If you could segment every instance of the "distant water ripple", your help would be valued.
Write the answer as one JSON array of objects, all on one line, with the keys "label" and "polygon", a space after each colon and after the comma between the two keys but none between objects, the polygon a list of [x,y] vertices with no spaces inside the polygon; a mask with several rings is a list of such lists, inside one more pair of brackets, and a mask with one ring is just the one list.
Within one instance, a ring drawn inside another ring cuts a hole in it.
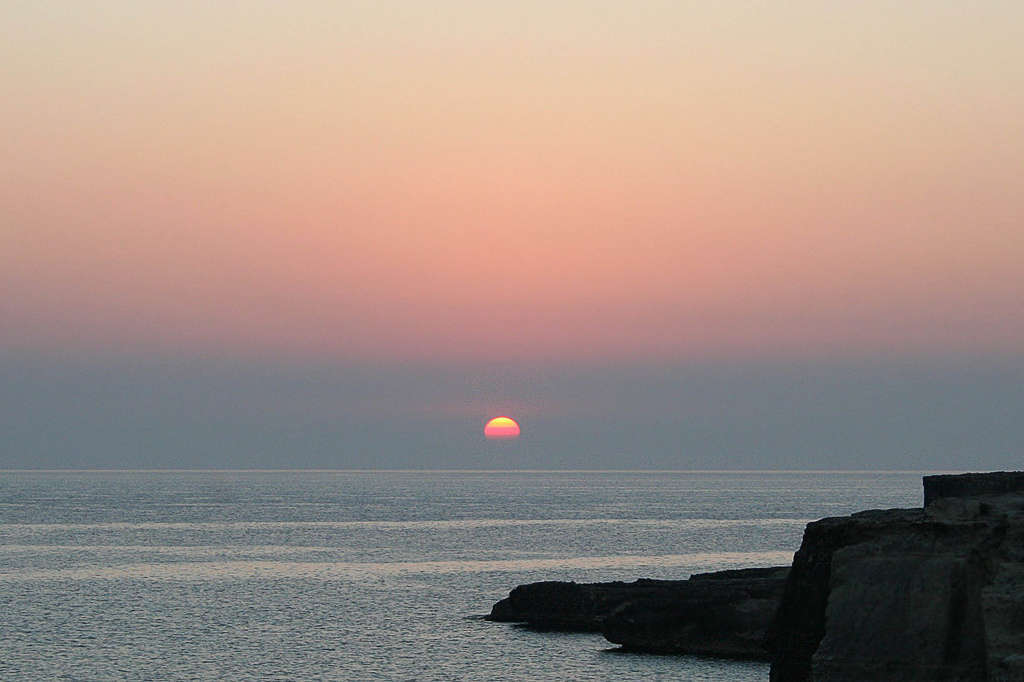
[{"label": "distant water ripple", "polygon": [[697,571],[729,565],[735,568],[785,564],[792,560],[792,552],[729,552],[643,556],[621,555],[542,559],[515,559],[496,561],[436,561],[357,563],[339,562],[249,561],[193,561],[211,548],[197,548],[197,552],[180,552],[183,562],[129,564],[110,567],[93,566],[65,569],[49,569],[9,572],[0,571],[0,582],[91,580],[191,580],[293,578],[328,581],[355,580],[371,577],[416,574],[438,574],[578,569],[627,569],[685,567]]}]

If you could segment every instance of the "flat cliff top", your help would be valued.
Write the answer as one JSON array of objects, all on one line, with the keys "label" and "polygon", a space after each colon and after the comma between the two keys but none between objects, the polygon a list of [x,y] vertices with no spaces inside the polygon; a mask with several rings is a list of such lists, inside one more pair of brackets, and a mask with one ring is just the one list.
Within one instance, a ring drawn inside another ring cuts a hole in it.
[{"label": "flat cliff top", "polygon": [[970,473],[950,475],[935,475],[923,477],[924,497],[924,505],[927,506],[938,499],[950,497],[972,497],[1004,494],[1017,492],[1024,493],[1024,471],[1000,471],[1002,472]]}]

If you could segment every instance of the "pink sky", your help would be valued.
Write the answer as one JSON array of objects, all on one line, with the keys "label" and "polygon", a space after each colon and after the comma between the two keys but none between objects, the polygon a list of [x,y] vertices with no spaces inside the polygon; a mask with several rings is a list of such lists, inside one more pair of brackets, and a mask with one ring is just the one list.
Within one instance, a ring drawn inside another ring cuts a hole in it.
[{"label": "pink sky", "polygon": [[513,357],[534,360],[887,353],[1019,353],[1024,346],[1024,48],[1019,38],[1024,6],[1015,2],[790,3],[566,2],[471,3],[467,1],[250,3],[40,2],[0,8],[0,129],[0,346],[90,350],[99,348],[388,360]]}]

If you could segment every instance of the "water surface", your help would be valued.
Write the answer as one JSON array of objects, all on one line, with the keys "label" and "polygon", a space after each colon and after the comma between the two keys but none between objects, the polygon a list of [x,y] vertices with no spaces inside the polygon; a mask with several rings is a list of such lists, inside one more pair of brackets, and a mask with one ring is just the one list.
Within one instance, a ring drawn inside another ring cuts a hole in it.
[{"label": "water surface", "polygon": [[279,471],[273,472],[0,472],[0,679],[298,679],[365,680],[625,679],[764,680],[767,665],[679,656],[618,654],[600,635],[546,633],[475,619],[518,583],[550,579],[586,581],[683,578],[694,572],[789,563],[808,520],[870,508],[921,505],[920,473]]}]

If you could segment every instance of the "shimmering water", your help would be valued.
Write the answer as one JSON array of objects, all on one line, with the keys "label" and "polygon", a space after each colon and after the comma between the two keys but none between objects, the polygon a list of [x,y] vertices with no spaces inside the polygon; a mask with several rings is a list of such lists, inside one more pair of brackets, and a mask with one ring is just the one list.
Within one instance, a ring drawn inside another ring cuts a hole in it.
[{"label": "shimmering water", "polygon": [[789,563],[807,520],[874,507],[918,506],[922,498],[918,473],[389,472],[0,472],[0,679],[312,679],[357,680],[628,679],[763,680],[767,665],[676,656],[618,654],[600,635],[543,633],[475,619],[516,584],[547,579],[590,581],[687,577],[691,572]]}]

